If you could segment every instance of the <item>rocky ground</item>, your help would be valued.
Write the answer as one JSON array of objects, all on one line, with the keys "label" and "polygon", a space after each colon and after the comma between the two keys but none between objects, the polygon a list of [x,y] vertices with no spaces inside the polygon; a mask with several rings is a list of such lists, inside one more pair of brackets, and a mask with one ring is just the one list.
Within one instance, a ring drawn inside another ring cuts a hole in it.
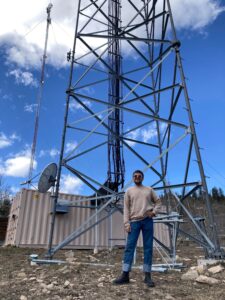
[{"label": "rocky ground", "polygon": [[[66,264],[56,265],[31,265],[29,258],[30,254],[36,253],[40,258],[44,258],[45,250],[16,248],[12,247],[0,247],[0,299],[18,299],[22,300],[37,299],[55,299],[101,299],[124,299],[151,299],[158,300],[187,299],[208,299],[219,300],[225,299],[225,272],[223,263],[217,263],[216,268],[212,269],[212,266],[202,267],[197,266],[197,259],[203,258],[203,254],[199,248],[194,244],[181,244],[178,249],[178,261],[183,262],[186,267],[180,271],[169,271],[165,273],[154,272],[153,276],[156,286],[155,288],[147,288],[143,282],[143,275],[139,269],[134,269],[131,275],[131,284],[122,286],[114,286],[111,282],[120,272],[121,265],[122,249],[114,249],[113,251],[103,250],[96,254],[89,250],[60,251],[54,258],[66,261]],[[137,255],[137,264],[139,264],[142,258],[142,254],[140,250]]]}]

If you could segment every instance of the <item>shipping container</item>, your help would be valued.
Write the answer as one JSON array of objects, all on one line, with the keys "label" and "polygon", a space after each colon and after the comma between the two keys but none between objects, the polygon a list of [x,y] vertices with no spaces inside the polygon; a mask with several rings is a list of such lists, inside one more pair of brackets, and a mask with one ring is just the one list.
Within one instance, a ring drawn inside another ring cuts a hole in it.
[{"label": "shipping container", "polygon": [[[44,193],[39,193],[38,191],[27,189],[21,189],[14,198],[10,213],[6,236],[5,245],[11,245],[19,247],[24,247],[47,248],[49,240],[51,219],[52,215],[53,199],[50,192]],[[123,225],[123,217],[120,211],[116,211],[113,215],[108,217],[98,225],[92,228],[70,243],[64,248],[71,249],[89,249],[97,247],[100,249],[109,248],[117,246],[122,246],[125,244],[126,236]],[[63,207],[56,215],[53,238],[53,246],[57,245],[84,223],[91,215],[95,213],[95,208],[71,207],[66,207],[65,211]],[[154,229],[154,236],[169,247],[169,236],[167,226],[161,223],[156,223]],[[79,195],[59,194],[59,200],[67,200],[66,202],[73,202],[83,199],[87,199],[87,197]],[[109,213],[105,210],[100,213],[98,218],[105,216]],[[142,239],[141,234],[137,245],[142,247]],[[82,205],[90,204],[89,200]]]}]

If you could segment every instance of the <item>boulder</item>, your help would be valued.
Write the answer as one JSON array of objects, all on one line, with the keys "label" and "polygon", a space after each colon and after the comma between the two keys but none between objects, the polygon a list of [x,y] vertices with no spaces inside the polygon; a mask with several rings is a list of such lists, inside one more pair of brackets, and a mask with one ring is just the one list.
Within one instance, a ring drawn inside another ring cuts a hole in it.
[{"label": "boulder", "polygon": [[64,283],[64,287],[66,287],[70,286],[70,283],[67,279]]},{"label": "boulder", "polygon": [[203,274],[207,271],[207,267],[204,265],[200,265],[196,267],[196,270],[200,276],[201,275]]},{"label": "boulder", "polygon": [[103,282],[99,282],[101,283],[97,284],[98,287],[104,287],[104,286]]},{"label": "boulder", "polygon": [[207,284],[210,285],[214,285],[220,283],[220,281],[214,278],[202,275],[201,274],[198,278],[197,276],[196,282],[201,283]]},{"label": "boulder", "polygon": [[188,270],[186,273],[181,276],[181,279],[184,280],[195,281],[196,279],[199,275],[197,271],[195,270]]},{"label": "boulder", "polygon": [[218,265],[213,267],[212,267],[208,269],[208,272],[211,274],[216,274],[224,270],[224,267],[222,265]]},{"label": "boulder", "polygon": [[53,290],[54,288],[54,287],[53,283],[48,284],[46,287],[48,290]]}]

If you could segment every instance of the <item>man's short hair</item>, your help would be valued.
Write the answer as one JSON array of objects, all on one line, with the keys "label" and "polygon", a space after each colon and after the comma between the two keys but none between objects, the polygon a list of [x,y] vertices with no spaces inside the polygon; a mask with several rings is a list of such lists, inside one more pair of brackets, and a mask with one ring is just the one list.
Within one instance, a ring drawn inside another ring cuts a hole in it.
[{"label": "man's short hair", "polygon": [[138,173],[142,175],[142,178],[144,178],[144,173],[140,170],[135,170],[133,173],[133,177],[135,173]]}]

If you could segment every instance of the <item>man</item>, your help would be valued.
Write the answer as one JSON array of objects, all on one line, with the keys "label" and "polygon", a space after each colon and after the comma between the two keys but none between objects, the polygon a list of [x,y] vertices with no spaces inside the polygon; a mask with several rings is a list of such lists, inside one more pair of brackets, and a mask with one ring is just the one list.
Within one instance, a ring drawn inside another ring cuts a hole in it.
[{"label": "man", "polygon": [[144,175],[142,171],[136,170],[133,174],[133,179],[135,186],[128,188],[125,194],[124,199],[124,224],[126,232],[128,233],[127,242],[124,253],[123,264],[122,268],[123,272],[121,276],[113,281],[113,284],[124,284],[129,283],[129,273],[131,270],[134,254],[138,238],[141,230],[143,236],[144,258],[143,270],[145,274],[144,282],[146,283],[148,287],[155,287],[154,283],[151,278],[152,253],[153,247],[153,218],[159,210],[161,205],[161,201],[152,188],[142,185]]}]

